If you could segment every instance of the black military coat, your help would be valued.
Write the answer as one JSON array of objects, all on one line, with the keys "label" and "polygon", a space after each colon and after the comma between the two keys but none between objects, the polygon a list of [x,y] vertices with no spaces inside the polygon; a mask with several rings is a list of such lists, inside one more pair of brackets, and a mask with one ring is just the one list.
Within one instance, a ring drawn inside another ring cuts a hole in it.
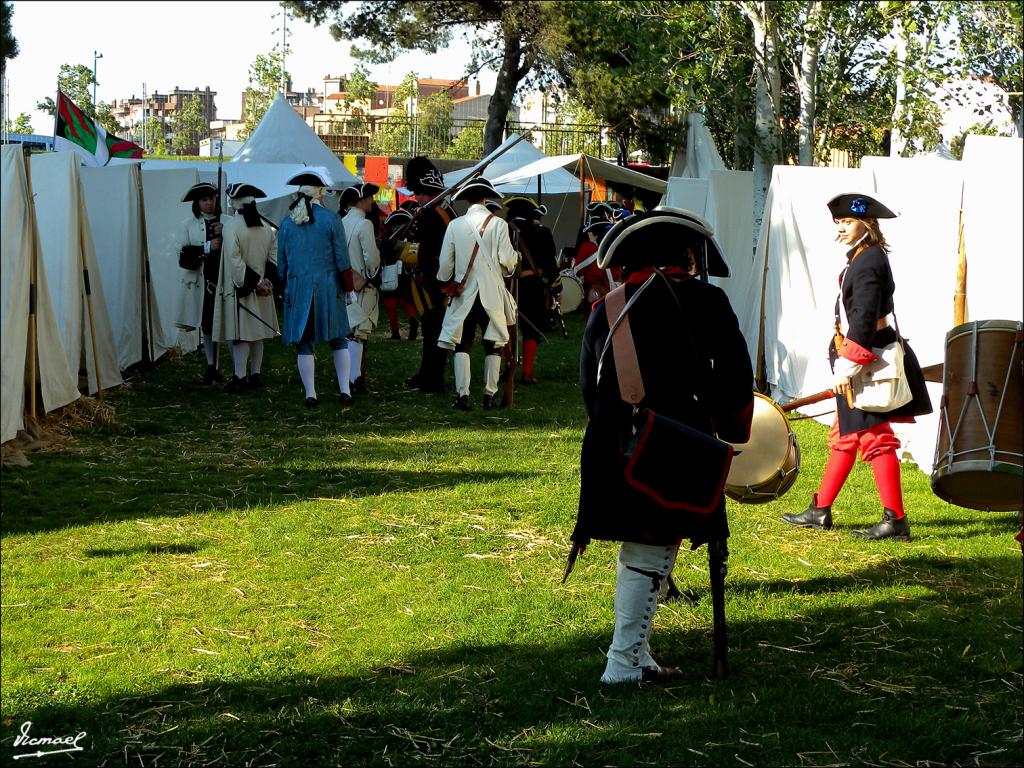
[{"label": "black military coat", "polygon": [[[628,312],[646,395],[640,405],[731,442],[747,442],[753,411],[753,374],[746,344],[726,295],[718,288],[688,276],[671,288],[658,277]],[[666,509],[625,482],[623,450],[631,435],[632,407],[621,399],[612,352],[605,355],[599,382],[596,368],[610,328],[602,298],[591,314],[583,339],[580,367],[580,383],[588,420],[581,453],[581,488],[577,521],[571,538],[581,545],[595,539],[669,545],[687,537],[695,545],[728,536],[724,499],[715,513],[696,515]],[[626,301],[640,286],[627,282]]]},{"label": "black military coat", "polygon": [[446,229],[450,218],[436,208],[418,214],[412,228],[411,238],[419,244],[417,269],[418,273],[417,281],[429,295],[435,308],[443,307],[443,297],[437,277],[440,253]]},{"label": "black military coat", "polygon": [[516,217],[509,225],[517,231],[517,246],[522,245],[529,251],[530,259],[524,254],[521,261],[521,270],[525,274],[519,278],[519,287],[518,304],[520,313],[528,320],[521,323],[520,329],[524,337],[529,339],[540,340],[540,330],[547,326],[546,318],[548,287],[558,275],[555,244],[552,234],[548,228],[539,223]]},{"label": "black military coat", "polygon": [[[841,292],[836,304],[836,316],[839,317],[839,301],[842,301],[848,323],[845,333],[846,339],[867,351],[892,344],[897,339],[897,332],[892,323],[881,330],[876,330],[879,320],[894,312],[894,298],[895,284],[887,254],[876,246],[870,246],[855,256],[855,249],[848,253],[849,264],[841,276]],[[844,435],[863,430],[884,422],[931,413],[932,406],[918,359],[906,339],[904,339],[905,358],[904,363],[913,398],[909,403],[893,411],[881,413],[849,408],[844,395],[836,397],[840,434]],[[830,362],[833,366],[838,354],[833,340],[829,347]],[[858,362],[855,346],[851,350],[844,348],[843,355]]]}]

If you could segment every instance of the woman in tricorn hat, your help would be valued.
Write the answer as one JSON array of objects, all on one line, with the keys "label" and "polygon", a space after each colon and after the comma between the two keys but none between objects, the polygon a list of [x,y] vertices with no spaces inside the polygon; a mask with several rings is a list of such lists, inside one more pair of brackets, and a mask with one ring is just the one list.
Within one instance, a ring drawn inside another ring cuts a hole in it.
[{"label": "woman in tricorn hat", "polygon": [[893,295],[895,286],[888,257],[889,250],[877,220],[898,215],[877,200],[865,194],[841,194],[829,200],[828,207],[837,227],[837,240],[848,246],[847,265],[839,277],[840,291],[835,310],[836,332],[829,350],[838,413],[828,436],[829,456],[821,482],[805,512],[784,514],[783,520],[791,525],[825,531],[832,527],[832,506],[853,466],[859,449],[863,461],[871,465],[883,509],[881,521],[869,529],[852,531],[855,537],[873,540],[885,539],[910,540],[910,526],[903,506],[899,462],[895,452],[901,446],[890,425],[893,421],[907,421],[933,410],[916,356],[904,340],[904,366],[913,397],[910,402],[889,412],[873,412],[850,406],[852,380],[861,375],[863,368],[879,358],[873,350],[893,344],[900,337],[895,322]]},{"label": "woman in tricorn hat", "polygon": [[[634,215],[616,224],[601,242],[598,263],[601,268],[621,266],[626,283],[596,303],[584,333],[580,367],[581,392],[588,417],[581,454],[581,487],[577,521],[571,537],[579,553],[594,539],[620,542],[614,603],[615,628],[602,683],[634,681],[663,682],[680,671],[657,664],[648,643],[659,594],[665,590],[682,538],[690,539],[693,547],[716,541],[723,551],[728,532],[723,498],[706,514],[684,514],[663,504],[626,481],[624,448],[633,434],[634,412],[619,390],[616,354],[604,353],[609,334],[609,297],[623,299],[645,393],[638,405],[730,442],[747,442],[753,413],[752,370],[746,344],[724,291],[696,277],[694,273],[728,276],[729,272],[711,230],[689,212],[661,207],[651,212]],[[669,460],[694,461],[696,457],[665,457]],[[676,491],[685,494],[691,491],[681,483]]]}]

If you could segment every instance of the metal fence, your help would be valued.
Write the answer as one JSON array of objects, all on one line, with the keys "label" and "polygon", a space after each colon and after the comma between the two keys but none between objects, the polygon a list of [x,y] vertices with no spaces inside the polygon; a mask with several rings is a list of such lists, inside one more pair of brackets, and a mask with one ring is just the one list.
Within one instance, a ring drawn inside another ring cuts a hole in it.
[{"label": "metal fence", "polygon": [[[425,155],[436,158],[475,160],[482,156],[484,120],[447,118],[432,121],[406,116],[373,116],[350,114],[335,114],[313,116],[313,129],[334,153],[366,154],[396,156]],[[533,124],[524,122],[506,121],[506,133],[532,132],[533,143],[546,154],[550,156],[585,152],[599,157],[614,152],[614,136],[608,126],[552,123]]]}]

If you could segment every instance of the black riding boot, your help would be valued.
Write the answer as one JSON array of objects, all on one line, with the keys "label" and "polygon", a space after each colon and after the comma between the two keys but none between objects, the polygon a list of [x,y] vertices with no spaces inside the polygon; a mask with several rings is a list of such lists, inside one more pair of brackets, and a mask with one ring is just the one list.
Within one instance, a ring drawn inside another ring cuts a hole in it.
[{"label": "black riding boot", "polygon": [[904,541],[910,541],[910,530],[909,521],[906,515],[897,519],[895,512],[884,507],[882,520],[868,530],[852,530],[853,537],[872,540],[893,539]]},{"label": "black riding boot", "polygon": [[782,516],[783,521],[795,526],[817,530],[831,530],[832,524],[831,505],[823,507],[816,507],[817,498],[815,493],[811,503],[805,511],[799,514],[787,513]]}]

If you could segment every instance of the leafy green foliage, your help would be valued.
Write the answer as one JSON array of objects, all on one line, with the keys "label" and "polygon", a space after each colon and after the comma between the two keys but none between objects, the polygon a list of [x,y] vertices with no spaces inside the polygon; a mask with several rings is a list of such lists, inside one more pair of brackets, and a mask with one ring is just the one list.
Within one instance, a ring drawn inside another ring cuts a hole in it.
[{"label": "leafy green foliage", "polygon": [[963,64],[965,71],[981,77],[990,77],[1009,93],[1008,103],[1013,120],[1020,125],[1022,110],[1022,92],[1024,88],[1024,8],[1021,3],[985,0],[957,4],[960,46],[965,59]]},{"label": "leafy green foliage", "polygon": [[[612,626],[616,545],[594,542],[565,586],[559,583],[577,502],[580,440],[586,423],[576,385],[581,317],[568,317],[570,339],[552,333],[537,355],[538,386],[517,388],[513,410],[454,412],[448,396],[407,392],[401,383],[419,364],[420,344],[386,340],[380,326],[368,345],[367,376],[376,393],[345,413],[337,409],[333,368],[325,346],[317,349],[318,410],[305,410],[293,351],[269,342],[262,367],[266,390],[235,397],[194,383],[205,363],[197,353],[161,364],[106,397],[118,421],[75,430],[57,449],[31,454],[32,468],[4,470],[0,590],[3,620],[0,761],[11,764],[20,723],[31,721],[34,735],[55,737],[84,731],[82,764],[279,765],[631,765],[1016,764],[1021,732],[1021,558],[1013,513],[982,513],[951,507],[933,496],[924,473],[903,467],[904,494],[915,537],[910,543],[856,541],[848,530],[876,522],[880,509],[869,467],[857,465],[835,506],[837,528],[827,534],[791,529],[778,516],[806,505],[826,461],[826,428],[809,420],[793,423],[803,452],[800,477],[784,499],[755,507],[729,503],[731,538],[726,594],[731,675],[710,680],[712,615],[705,551],[681,552],[675,577],[700,603],[662,605],[650,637],[656,658],[687,671],[672,688],[599,684]],[[479,398],[480,346],[473,352],[473,398]]]},{"label": "leafy green foliage", "polygon": [[146,134],[148,147],[154,154],[161,155],[167,154],[167,130],[162,120],[158,116],[152,115],[147,124]]},{"label": "leafy green foliage", "polygon": [[171,148],[175,155],[198,154],[199,143],[201,139],[206,137],[209,133],[201,98],[197,96],[192,96],[184,99],[181,108],[170,120],[170,128],[173,133]]},{"label": "leafy green foliage", "polygon": [[484,157],[484,120],[473,120],[468,122],[453,140],[448,148],[442,153],[441,157],[461,159],[476,159]]},{"label": "leafy green foliage", "polygon": [[239,132],[239,137],[245,139],[255,130],[280,88],[282,81],[289,81],[289,75],[284,69],[284,59],[288,52],[286,48],[284,51],[276,50],[268,54],[258,54],[249,69],[249,84],[245,91],[244,114],[245,129]]},{"label": "leafy green foliage", "polygon": [[[93,104],[92,87],[94,81],[92,69],[82,64],[62,64],[59,69],[58,78],[58,87],[82,112],[91,117],[95,117],[96,111]],[[55,94],[45,98],[37,103],[36,109],[52,116],[56,116]]]},{"label": "leafy green foliage", "polygon": [[31,116],[27,113],[22,112],[16,117],[14,121],[8,120],[4,120],[4,126],[3,130],[5,133],[18,134],[33,134],[34,130],[31,124]]},{"label": "leafy green foliage", "polygon": [[9,59],[16,58],[21,51],[13,31],[12,19],[14,12],[13,2],[9,0],[4,0],[0,6],[0,50],[2,50],[2,58],[0,58],[0,76],[6,69],[6,64]]}]

